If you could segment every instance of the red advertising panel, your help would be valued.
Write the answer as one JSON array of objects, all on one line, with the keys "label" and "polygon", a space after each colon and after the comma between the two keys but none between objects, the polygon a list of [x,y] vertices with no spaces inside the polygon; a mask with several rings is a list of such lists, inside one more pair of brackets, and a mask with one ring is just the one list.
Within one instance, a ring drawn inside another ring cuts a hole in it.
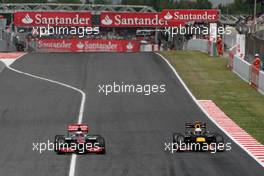
[{"label": "red advertising panel", "polygon": [[113,12],[102,12],[100,16],[100,25],[103,27],[150,27],[167,26],[167,21],[162,18],[160,18],[160,14],[159,13],[145,12],[123,12],[119,13]]},{"label": "red advertising panel", "polygon": [[138,41],[130,40],[88,40],[68,39],[39,39],[37,42],[37,46],[38,50],[43,51],[55,51],[60,52],[58,51],[65,52],[138,52],[140,49],[140,45]]},{"label": "red advertising panel", "polygon": [[80,26],[91,26],[91,13],[89,12],[16,12],[14,15],[14,25],[19,26],[49,26],[47,25],[54,26],[71,26],[75,27]]},{"label": "red advertising panel", "polygon": [[162,11],[160,16],[166,20],[169,21],[185,21],[183,22],[195,21],[200,22],[198,21],[209,22],[215,22],[219,20],[220,16],[220,11],[216,9],[202,10],[194,10],[190,9],[182,10],[170,9],[166,9]]}]

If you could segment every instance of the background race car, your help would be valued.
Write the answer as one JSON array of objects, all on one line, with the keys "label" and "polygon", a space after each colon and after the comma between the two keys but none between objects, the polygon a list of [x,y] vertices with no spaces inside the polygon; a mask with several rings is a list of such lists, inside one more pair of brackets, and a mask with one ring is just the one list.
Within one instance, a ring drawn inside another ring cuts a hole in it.
[{"label": "background race car", "polygon": [[87,125],[79,124],[75,124],[73,125],[69,125],[68,128],[68,133],[65,137],[65,135],[56,135],[54,145],[55,143],[55,151],[59,154],[71,153],[84,154],[92,153],[99,154],[105,154],[105,141],[103,137],[99,135],[94,135],[88,134],[88,127]]},{"label": "background race car", "polygon": [[198,121],[197,121],[193,123],[186,123],[185,126],[185,132],[184,134],[178,133],[174,133],[173,136],[173,144],[177,152],[178,151],[213,151],[211,150],[220,151],[224,151],[224,137],[217,133],[213,133],[209,132],[206,128],[206,123],[202,123]]}]

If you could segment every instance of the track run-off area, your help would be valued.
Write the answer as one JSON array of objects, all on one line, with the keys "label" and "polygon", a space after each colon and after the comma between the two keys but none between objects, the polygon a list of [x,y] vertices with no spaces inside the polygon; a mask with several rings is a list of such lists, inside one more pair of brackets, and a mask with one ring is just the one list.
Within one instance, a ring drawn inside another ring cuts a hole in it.
[{"label": "track run-off area", "polygon": [[[0,128],[1,138],[0,149],[1,153],[0,162],[0,175],[10,176],[23,175],[31,175],[82,176],[86,175],[91,176],[105,175],[110,176],[139,176],[146,175],[157,176],[166,175],[170,176],[181,175],[223,175],[228,176],[255,175],[264,175],[264,168],[213,123],[199,107],[170,66],[162,57],[154,53],[42,53],[31,53],[23,56],[1,72],[0,77]],[[89,126],[91,134],[100,134],[106,139],[106,155],[57,155],[52,151],[45,151],[41,153],[32,150],[32,143],[53,141],[56,134],[65,134],[67,125],[81,121]],[[184,132],[184,123],[199,120],[208,124],[209,131],[215,131],[224,136],[226,142],[231,142],[232,150],[215,154],[208,152],[193,152],[173,153],[166,151],[164,143],[172,142],[172,133],[177,132]],[[160,85],[166,85],[166,91],[162,93],[153,93],[149,95],[134,93],[114,93],[106,95],[99,91],[99,85],[112,85],[113,82],[121,84]],[[83,115],[80,121],[80,111]]]}]

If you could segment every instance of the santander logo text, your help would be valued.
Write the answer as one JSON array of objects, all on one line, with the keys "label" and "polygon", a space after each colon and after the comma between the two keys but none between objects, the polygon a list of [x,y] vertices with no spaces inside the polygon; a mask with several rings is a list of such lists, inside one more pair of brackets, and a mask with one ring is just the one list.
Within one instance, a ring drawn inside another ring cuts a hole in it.
[{"label": "santander logo text", "polygon": [[39,41],[38,42],[38,48],[54,49],[70,49],[72,47],[72,43],[69,41],[65,40],[59,41],[45,40],[41,40]]},{"label": "santander logo text", "polygon": [[109,41],[105,43],[96,42],[96,41],[94,42],[85,42],[85,46],[84,48],[85,50],[94,51],[114,51],[118,49],[118,45]]},{"label": "santander logo text", "polygon": [[219,17],[220,11],[216,9],[201,10],[197,9],[191,10],[184,9],[186,10],[170,9],[164,9],[161,13],[164,19],[170,21],[170,20],[181,21],[186,21],[184,22],[193,21],[215,21],[219,20]]},{"label": "santander logo text", "polygon": [[14,15],[14,24],[17,26],[67,26],[91,26],[91,13],[89,12],[16,12]]},{"label": "santander logo text", "polygon": [[101,15],[101,26],[106,26],[132,27],[139,26],[137,27],[143,26],[141,27],[148,26],[152,27],[159,26],[165,26],[167,25],[167,21],[163,18],[158,18],[160,17],[158,13],[141,13],[143,12],[133,13],[129,12],[123,13],[107,12],[103,12]]}]

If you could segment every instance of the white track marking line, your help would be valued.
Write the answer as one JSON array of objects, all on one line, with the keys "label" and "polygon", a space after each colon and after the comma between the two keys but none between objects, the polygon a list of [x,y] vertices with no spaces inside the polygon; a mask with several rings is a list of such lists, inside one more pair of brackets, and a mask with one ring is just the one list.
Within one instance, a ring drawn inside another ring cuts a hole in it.
[{"label": "white track marking line", "polygon": [[179,75],[175,69],[165,57],[160,54],[155,52],[155,54],[156,54],[162,58],[168,65],[172,70],[185,89],[196,104],[209,119],[220,129],[231,139],[239,146],[249,155],[263,167],[264,167],[264,163],[263,163],[260,161],[253,155],[243,146],[236,140],[223,128],[211,117],[210,116],[200,104],[193,94],[191,92]]},{"label": "white track marking line", "polygon": [[[79,110],[78,121],[78,122],[76,123],[81,124],[83,119],[84,109],[86,99],[86,95],[85,92],[75,87],[53,80],[38,76],[28,73],[18,70],[13,68],[8,65],[6,65],[7,68],[11,70],[20,74],[21,74],[38,79],[52,83],[60,85],[76,91],[80,93],[82,97],[80,108]],[[77,156],[76,154],[72,154],[71,159],[69,173],[68,175],[70,176],[74,176],[75,175],[75,171]],[[17,59],[23,56],[19,56],[19,57],[15,59]]]},{"label": "white track marking line", "polygon": [[21,74],[31,77],[42,80],[63,86],[76,91],[80,93],[82,95],[82,99],[79,111],[78,119],[78,123],[82,123],[84,108],[84,106],[86,98],[86,94],[81,90],[72,86],[68,85],[67,84],[56,81],[42,77],[38,76],[28,73],[15,69],[9,66],[5,66],[8,68],[13,71],[18,73]]},{"label": "white track marking line", "polygon": [[69,174],[67,175],[72,176],[76,175],[75,174],[76,163],[77,159],[77,155],[76,154],[72,154],[70,165]]}]

